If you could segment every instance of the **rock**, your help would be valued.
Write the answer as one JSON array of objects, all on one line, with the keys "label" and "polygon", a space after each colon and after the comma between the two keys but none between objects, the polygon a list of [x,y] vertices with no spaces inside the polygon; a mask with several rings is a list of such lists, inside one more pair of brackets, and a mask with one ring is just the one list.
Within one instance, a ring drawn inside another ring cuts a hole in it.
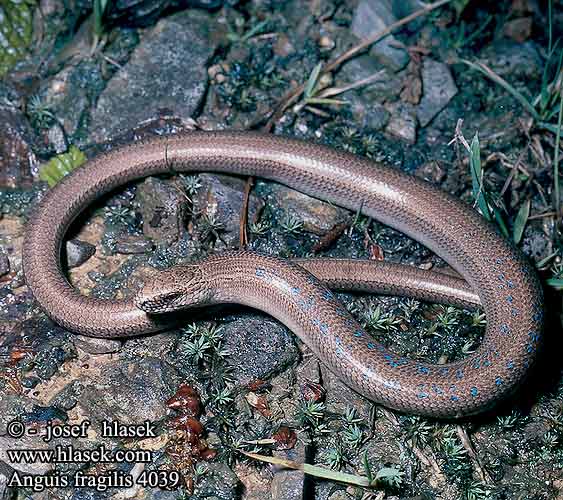
[{"label": "rock", "polygon": [[6,253],[2,247],[0,247],[0,277],[4,276],[10,272],[10,263],[8,255]]},{"label": "rock", "polygon": [[[302,471],[286,469],[281,468],[276,470],[271,485],[271,489],[272,499],[281,500],[300,500],[304,498],[305,490],[306,475]],[[308,463],[307,450],[305,445],[300,440],[294,449],[283,451],[274,452],[274,456],[284,459],[294,461],[300,463]]]},{"label": "rock", "polygon": [[[240,215],[242,211],[245,187],[246,181],[231,176],[208,174],[200,174],[199,178],[201,186],[197,191],[196,200],[196,207],[207,220],[212,220],[219,226],[221,238],[228,247],[238,246],[240,241],[239,227],[240,223]],[[262,201],[255,195],[251,193],[249,198],[248,211],[248,221],[255,221],[263,207]],[[200,223],[197,228],[201,232],[200,239],[205,236],[206,227]]]},{"label": "rock", "polygon": [[225,464],[219,463],[209,463],[206,467],[206,471],[195,484],[194,494],[189,497],[195,500],[203,499],[218,500],[235,500],[240,498],[239,491],[239,480],[235,473]]},{"label": "rock", "polygon": [[489,45],[482,51],[480,59],[483,63],[490,67],[495,73],[510,81],[517,79],[525,80],[541,78],[543,67],[542,59],[534,44],[531,42],[520,43],[509,40],[501,40]]},{"label": "rock", "polygon": [[102,142],[111,138],[121,131],[125,131],[159,115],[159,110],[165,109],[182,119],[189,119],[200,105],[205,95],[207,78],[206,65],[207,61],[213,53],[213,47],[210,41],[211,17],[201,11],[188,10],[162,19],[145,36],[140,45],[136,48],[127,64],[115,74],[99,97],[91,118],[90,140],[94,142]]},{"label": "rock", "polygon": [[531,17],[521,17],[512,20],[505,23],[503,30],[504,35],[510,38],[519,43],[523,43],[530,37],[532,32],[533,18]]},{"label": "rock", "polygon": [[35,404],[31,399],[25,397],[8,394],[3,394],[0,400],[0,464],[3,462],[18,471],[30,474],[44,474],[52,469],[52,464],[37,461],[29,463],[24,462],[18,463],[10,461],[8,456],[5,450],[12,449],[47,449],[48,445],[43,440],[40,434],[33,435],[25,432],[23,436],[19,437],[13,437],[7,433],[8,425],[15,420],[22,422],[24,429],[28,427],[26,424],[30,421],[28,417],[38,410]]},{"label": "rock", "polygon": [[237,0],[175,0],[120,0],[108,4],[107,18],[113,21],[131,26],[145,27],[152,25],[155,21],[159,19],[164,11],[170,8],[174,8],[181,4],[184,7],[195,7],[210,10],[214,10],[219,8],[225,3],[233,6],[237,4]]},{"label": "rock", "polygon": [[421,127],[425,127],[441,110],[445,108],[451,99],[457,94],[458,90],[449,69],[447,65],[429,58],[424,58],[422,69],[423,95],[416,109],[417,117]]},{"label": "rock", "polygon": [[32,150],[33,137],[33,133],[26,118],[22,112],[15,108],[0,106],[0,122],[2,126],[0,130],[0,187],[18,187],[24,184],[28,184],[32,182],[34,176],[37,172],[37,160]]},{"label": "rock", "polygon": [[47,139],[53,150],[57,154],[61,154],[67,152],[69,148],[69,144],[64,130],[62,126],[57,122],[48,129],[47,134]]},{"label": "rock", "polygon": [[[383,30],[398,20],[394,11],[393,12],[394,4],[400,4],[392,0],[361,0],[355,10],[351,28],[353,34],[359,38],[363,39],[375,34]],[[398,42],[393,35],[389,35],[372,46],[369,52],[383,64],[395,70],[400,70],[409,62],[409,54],[403,49],[398,47]]]},{"label": "rock", "polygon": [[96,251],[96,247],[90,243],[82,241],[77,239],[67,241],[66,245],[67,263],[69,268],[72,268],[80,266],[94,255]]},{"label": "rock", "polygon": [[186,200],[175,186],[169,182],[164,181],[151,177],[142,182],[137,191],[137,196],[139,203],[143,221],[143,234],[159,243],[171,244],[179,240],[181,235],[185,233],[185,229],[183,224],[185,215],[185,204]]},{"label": "rock", "polygon": [[84,387],[78,380],[74,380],[65,386],[56,394],[52,397],[49,403],[53,407],[63,411],[67,411],[75,407]]},{"label": "rock", "polygon": [[26,341],[26,347],[30,355],[19,363],[25,369],[33,370],[33,374],[44,380],[50,379],[59,369],[65,361],[72,359],[76,357],[76,351],[70,339],[71,334],[45,317],[35,320],[36,319],[25,320],[21,325],[22,335]]},{"label": "rock", "polygon": [[155,248],[154,243],[149,239],[143,236],[133,235],[120,235],[115,244],[115,252],[117,253],[129,255],[134,254],[142,254],[150,252]]},{"label": "rock", "polygon": [[373,130],[383,130],[389,121],[390,113],[386,110],[384,106],[376,102],[369,104],[366,103],[366,99],[354,97],[348,97],[348,101],[354,117],[354,125],[361,124],[361,127]]},{"label": "rock", "polygon": [[79,402],[80,406],[87,411],[91,420],[100,420],[104,419],[117,420],[125,424],[141,423],[146,420],[154,422],[161,420],[167,415],[168,411],[165,404],[166,400],[173,395],[177,386],[180,382],[180,377],[176,370],[158,358],[142,358],[144,359],[127,362],[121,360],[105,365],[103,375],[96,384],[92,384],[80,395]]},{"label": "rock", "polygon": [[280,185],[273,185],[271,190],[273,201],[276,205],[286,211],[287,215],[300,221],[303,223],[302,230],[308,232],[319,235],[324,235],[329,231],[337,224],[346,220],[348,215],[346,210],[323,201],[318,200],[309,196]]},{"label": "rock", "polygon": [[[98,64],[92,61],[84,60],[75,65],[69,65],[52,77],[44,82],[36,97],[42,106],[55,116],[57,122],[63,129],[70,142],[75,142],[87,117],[91,101],[103,84],[103,79]],[[56,150],[57,142],[51,141],[51,147]],[[37,111],[37,119],[42,118]]]},{"label": "rock", "polygon": [[228,361],[234,370],[232,374],[239,384],[243,386],[257,379],[264,380],[294,364],[299,358],[299,351],[288,329],[276,321],[257,315],[248,315],[224,325],[224,346],[230,353]]},{"label": "rock", "polygon": [[416,140],[417,124],[415,111],[413,109],[412,105],[404,104],[400,102],[387,104],[386,108],[390,113],[390,118],[386,128],[386,133],[390,134],[403,140],[410,144],[414,144]]},{"label": "rock", "polygon": [[0,463],[0,500],[10,500],[16,498],[16,491],[9,487],[8,486],[9,479],[11,478],[14,471],[8,466],[4,464]]},{"label": "rock", "polygon": [[72,339],[75,346],[85,352],[92,354],[106,354],[118,352],[122,346],[122,342],[118,340],[90,337],[79,335],[74,335]]}]

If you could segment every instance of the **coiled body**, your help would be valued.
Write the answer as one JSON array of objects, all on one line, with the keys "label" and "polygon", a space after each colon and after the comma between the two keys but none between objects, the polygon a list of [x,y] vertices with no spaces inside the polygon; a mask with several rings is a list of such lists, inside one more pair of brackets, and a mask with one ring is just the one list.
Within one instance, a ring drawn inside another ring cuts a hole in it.
[{"label": "coiled body", "polygon": [[[370,161],[315,144],[267,135],[233,132],[195,132],[186,135],[161,138],[118,149],[92,160],[65,179],[47,194],[30,221],[26,234],[23,262],[27,281],[38,301],[53,319],[69,329],[88,335],[107,337],[124,337],[161,329],[164,325],[158,316],[147,315],[131,301],[105,301],[82,296],[69,285],[60,268],[60,249],[65,232],[72,221],[93,200],[118,186],[137,178],[172,171],[209,171],[258,176],[279,182],[316,197],[368,215],[415,238],[443,258],[463,276],[470,287],[462,288],[451,282],[451,293],[459,303],[475,303],[476,294],[487,316],[487,330],[480,350],[464,360],[446,365],[436,366],[400,358],[365,337],[354,337],[355,325],[347,330],[341,308],[332,298],[323,303],[308,281],[309,274],[295,266],[272,260],[256,275],[256,262],[250,266],[216,257],[208,279],[219,281],[230,276],[231,283],[243,272],[255,285],[239,291],[247,298],[241,302],[260,307],[286,323],[347,383],[372,399],[404,411],[433,416],[462,416],[482,411],[514,390],[523,380],[535,358],[542,330],[542,296],[536,274],[519,252],[468,206],[428,184]],[[275,284],[282,281],[315,298],[315,308],[289,307],[287,313],[280,312]],[[384,280],[387,292],[403,291],[402,280],[412,288],[409,267],[397,276],[398,285],[394,290],[392,277]],[[422,297],[431,298],[445,291],[429,279]],[[321,265],[320,278],[330,282],[331,268]],[[339,266],[340,282],[348,280],[345,266]]]}]

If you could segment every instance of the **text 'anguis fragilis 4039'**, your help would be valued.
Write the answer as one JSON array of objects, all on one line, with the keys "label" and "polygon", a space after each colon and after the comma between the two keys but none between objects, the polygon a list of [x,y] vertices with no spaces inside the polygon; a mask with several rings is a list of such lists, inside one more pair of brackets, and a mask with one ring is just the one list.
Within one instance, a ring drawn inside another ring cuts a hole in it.
[{"label": "text 'anguis fragilis 4039'", "polygon": [[[24,245],[23,263],[26,280],[38,302],[55,321],[70,330],[87,335],[110,338],[131,336],[163,329],[167,324],[157,314],[177,308],[234,302],[258,308],[274,316],[296,333],[346,384],[372,400],[405,412],[441,417],[465,416],[483,411],[518,388],[536,358],[542,331],[543,315],[542,292],[535,272],[522,255],[471,207],[427,183],[374,162],[312,143],[268,135],[239,132],[195,132],[177,136],[163,137],[117,149],[97,157],[72,173],[46,194],[28,223]],[[132,300],[110,301],[83,296],[67,282],[60,265],[61,243],[70,224],[85,207],[105,193],[134,179],[171,172],[211,171],[267,178],[318,198],[373,217],[419,241],[454,267],[466,281],[406,266],[340,259],[298,260],[298,264],[249,252],[234,252],[210,257],[199,263],[163,271]],[[487,318],[487,330],[479,350],[463,360],[440,366],[403,358],[370,338],[320,281],[333,288],[379,291],[463,306],[481,304]]]}]

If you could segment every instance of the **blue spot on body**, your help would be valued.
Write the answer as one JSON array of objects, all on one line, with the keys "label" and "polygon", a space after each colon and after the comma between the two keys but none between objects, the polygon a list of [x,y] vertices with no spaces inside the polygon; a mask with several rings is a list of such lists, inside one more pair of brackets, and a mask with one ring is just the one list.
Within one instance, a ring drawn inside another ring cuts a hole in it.
[{"label": "blue spot on body", "polygon": [[323,298],[328,301],[332,300],[334,297],[334,295],[328,290],[324,290],[323,293]]},{"label": "blue spot on body", "polygon": [[364,333],[363,332],[362,330],[357,330],[354,332],[354,336],[357,337],[362,337]]},{"label": "blue spot on body", "polygon": [[526,349],[528,353],[529,353],[533,352],[535,348],[534,347],[532,344],[527,344]]},{"label": "blue spot on body", "polygon": [[479,392],[477,388],[476,387],[472,387],[470,391],[471,395],[471,396],[475,397],[477,396]]},{"label": "blue spot on body", "polygon": [[429,368],[421,365],[419,365],[418,368],[418,372],[421,374],[427,375],[429,372],[430,371]]},{"label": "blue spot on body", "polygon": [[515,285],[514,284],[511,280],[508,280],[507,283],[508,288],[513,289]]},{"label": "blue spot on body", "polygon": [[475,359],[473,362],[473,368],[477,369],[480,368],[480,361],[479,359]]},{"label": "blue spot on body", "polygon": [[418,398],[421,399],[425,399],[429,397],[429,394],[425,392],[421,392],[417,394]]},{"label": "blue spot on body", "polygon": [[503,384],[503,379],[501,377],[497,377],[495,381],[496,385],[500,385],[499,386]]},{"label": "blue spot on body", "polygon": [[300,292],[301,291],[299,287],[292,287],[291,289],[291,293],[295,295],[298,295]]},{"label": "blue spot on body", "polygon": [[510,361],[508,361],[506,366],[507,366],[508,369],[513,369],[514,367],[514,363],[511,359]]},{"label": "blue spot on body", "polygon": [[264,277],[266,274],[266,272],[264,268],[256,268],[256,272],[255,270],[256,276],[260,277]]},{"label": "blue spot on body", "polygon": [[512,303],[513,301],[514,300],[512,295],[508,295],[506,298],[506,299],[508,303]]},{"label": "blue spot on body", "polygon": [[483,362],[483,366],[485,367],[489,367],[491,365],[491,361],[490,360],[486,360]]},{"label": "blue spot on body", "polygon": [[307,311],[313,307],[314,303],[314,299],[310,297],[306,298],[301,298],[297,300],[297,304],[299,305],[301,309]]},{"label": "blue spot on body", "polygon": [[447,376],[449,372],[449,369],[446,367],[439,369],[439,371],[440,375],[445,376]]},{"label": "blue spot on body", "polygon": [[371,342],[368,342],[367,345],[368,349],[375,349],[376,347],[375,343]]},{"label": "blue spot on body", "polygon": [[464,375],[464,374],[462,369],[458,369],[456,372],[456,378],[459,379],[463,379]]},{"label": "blue spot on body", "polygon": [[534,331],[530,331],[528,334],[532,342],[538,342],[540,337],[539,333],[538,333]]},{"label": "blue spot on body", "polygon": [[506,334],[510,333],[510,328],[508,324],[504,323],[500,325],[499,329],[502,334]]},{"label": "blue spot on body", "polygon": [[449,398],[453,401],[458,401],[459,399],[459,397],[455,395],[453,395]]}]

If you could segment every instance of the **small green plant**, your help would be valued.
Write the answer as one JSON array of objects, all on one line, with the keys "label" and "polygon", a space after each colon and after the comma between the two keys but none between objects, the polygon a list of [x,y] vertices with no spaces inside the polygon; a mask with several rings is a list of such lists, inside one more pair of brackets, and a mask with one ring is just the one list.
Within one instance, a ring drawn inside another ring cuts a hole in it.
[{"label": "small green plant", "polygon": [[42,181],[46,181],[51,188],[64,177],[84,163],[85,163],[87,158],[83,152],[75,146],[71,145],[68,152],[58,155],[50,160],[49,162],[41,167],[39,171],[39,177]]},{"label": "small green plant", "polygon": [[384,331],[386,332],[397,331],[402,321],[400,317],[396,317],[390,313],[384,313],[380,306],[375,307],[369,306],[364,313],[364,321],[365,327],[377,331]]},{"label": "small green plant", "polygon": [[218,391],[212,396],[212,400],[215,405],[220,406],[226,406],[232,403],[234,400],[232,392],[229,388],[225,388],[219,391]]},{"label": "small green plant", "polygon": [[459,324],[459,311],[455,308],[451,306],[442,306],[441,312],[437,315],[436,319],[438,323],[444,330],[449,331],[454,328]]},{"label": "small green plant", "polygon": [[399,488],[403,481],[404,473],[400,471],[394,467],[384,467],[379,470],[376,474],[375,479],[378,484],[389,487],[395,489]]},{"label": "small green plant", "polygon": [[343,449],[341,445],[337,443],[337,445],[329,449],[325,454],[325,462],[331,469],[336,470],[340,470],[348,461]]},{"label": "small green plant", "polygon": [[181,182],[182,187],[185,192],[190,198],[191,201],[202,186],[201,181],[199,175],[190,175],[180,174],[179,178]]},{"label": "small green plant", "polygon": [[306,400],[308,401],[301,401],[297,413],[297,419],[300,425],[310,427],[314,429],[319,426],[319,425],[325,416],[326,408],[324,402],[315,402]]},{"label": "small green plant", "polygon": [[258,221],[249,225],[249,229],[251,233],[258,236],[262,236],[268,233],[272,227],[271,221],[262,219]]},{"label": "small green plant", "polygon": [[521,424],[522,418],[521,414],[515,410],[510,413],[510,414],[497,417],[497,421],[500,426],[506,431],[515,429],[517,427]]},{"label": "small green plant", "polygon": [[352,448],[355,449],[359,448],[364,442],[364,433],[360,427],[356,424],[354,424],[344,430],[342,434],[342,438],[344,442]]},{"label": "small green plant", "polygon": [[286,213],[285,217],[280,221],[280,226],[283,233],[290,234],[294,235],[300,233],[303,227],[303,221],[302,221],[296,217],[289,213]]},{"label": "small green plant", "polygon": [[472,481],[467,487],[465,491],[465,495],[467,500],[484,500],[490,498],[491,492],[490,488],[489,488],[483,483],[479,481]]},{"label": "small green plant", "polygon": [[49,127],[55,120],[55,116],[52,111],[51,106],[43,100],[40,96],[36,94],[31,97],[27,105],[27,113],[33,125],[39,129],[44,129]]}]

